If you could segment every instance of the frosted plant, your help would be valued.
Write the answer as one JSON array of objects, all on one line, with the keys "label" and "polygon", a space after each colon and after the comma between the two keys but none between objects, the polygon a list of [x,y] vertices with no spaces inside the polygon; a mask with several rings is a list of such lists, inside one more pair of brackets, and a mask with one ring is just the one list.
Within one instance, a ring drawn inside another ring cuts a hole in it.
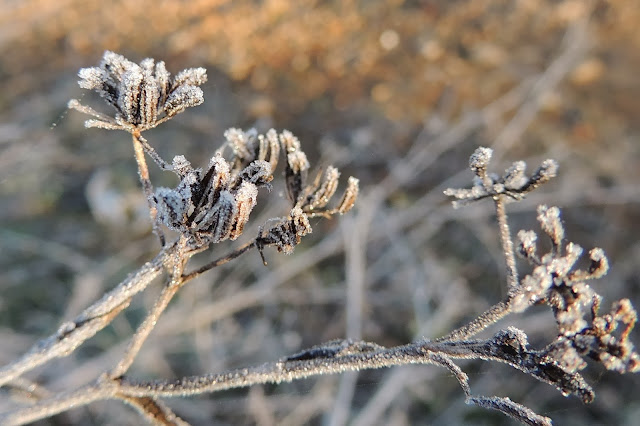
[{"label": "frosted plant", "polygon": [[156,62],[150,58],[145,59],[138,64],[133,63],[122,56],[110,51],[106,51],[99,67],[82,68],[78,74],[81,79],[78,84],[83,88],[96,91],[116,112],[113,117],[100,113],[73,100],[69,101],[69,107],[96,117],[85,122],[86,127],[96,127],[108,129],[120,129],[132,132],[140,132],[153,128],[189,108],[204,103],[203,93],[199,86],[208,81],[205,68],[188,69],[179,73],[172,79],[163,62]]},{"label": "frosted plant", "polygon": [[[126,309],[134,295],[145,290],[159,276],[166,277],[163,288],[117,363],[87,385],[55,395],[42,389],[43,398],[0,414],[1,425],[24,424],[100,400],[116,399],[132,407],[151,424],[182,425],[187,423],[162,402],[162,398],[187,396],[266,383],[282,383],[313,376],[413,364],[430,364],[446,368],[460,384],[466,403],[499,411],[527,425],[550,425],[552,420],[506,397],[473,395],[467,375],[454,361],[468,358],[504,363],[558,389],[563,395],[575,395],[587,404],[594,399],[594,391],[580,374],[589,358],[620,374],[640,371],[640,357],[628,337],[638,317],[628,298],[614,302],[609,313],[600,314],[601,297],[586,283],[604,276],[609,268],[604,251],[596,247],[589,252],[590,266],[584,270],[576,266],[584,251],[575,243],[567,242],[558,207],[539,206],[537,217],[543,233],[551,242],[549,253],[539,254],[538,235],[533,231],[519,231],[514,245],[506,214],[505,203],[520,200],[556,175],[558,167],[554,160],[546,160],[528,177],[524,161],[515,162],[501,176],[487,172],[492,154],[490,148],[478,148],[468,163],[475,176],[470,189],[447,189],[445,194],[454,198],[455,207],[490,198],[495,205],[501,244],[507,267],[507,296],[467,324],[439,338],[419,340],[395,347],[385,347],[369,341],[333,340],[258,366],[188,377],[153,380],[138,379],[129,374],[130,367],[169,302],[184,285],[201,274],[256,248],[264,262],[264,250],[270,247],[289,255],[312,230],[311,218],[329,218],[350,211],[360,192],[357,178],[349,177],[340,201],[331,202],[339,188],[340,171],[331,166],[309,178],[311,166],[299,140],[290,132],[227,129],[224,142],[203,168],[196,168],[180,154],[169,163],[162,159],[140,133],[203,101],[200,85],[206,80],[206,72],[201,68],[184,71],[171,80],[162,63],[147,59],[137,65],[112,52],[106,52],[100,66],[80,70],[80,86],[97,91],[117,112],[110,118],[72,100],[68,106],[95,117],[86,126],[131,132],[143,189],[149,200],[154,229],[162,244],[159,254],[74,318],[61,324],[56,333],[36,343],[27,353],[0,369],[0,386],[18,384],[24,374],[54,359],[69,355]],[[284,183],[289,200],[287,212],[256,227],[256,238],[196,270],[187,271],[191,257],[219,242],[236,239],[251,228],[250,219],[260,189],[270,189],[281,155],[284,159]],[[532,348],[524,331],[508,325],[488,339],[474,339],[478,333],[512,313],[522,313],[534,305],[547,305],[556,321],[556,338],[539,349]],[[147,174],[145,151],[161,169],[174,173],[180,182],[173,188],[154,188]],[[533,267],[529,274],[520,279],[515,257],[518,253]],[[169,229],[176,237],[167,244],[162,229]]]}]

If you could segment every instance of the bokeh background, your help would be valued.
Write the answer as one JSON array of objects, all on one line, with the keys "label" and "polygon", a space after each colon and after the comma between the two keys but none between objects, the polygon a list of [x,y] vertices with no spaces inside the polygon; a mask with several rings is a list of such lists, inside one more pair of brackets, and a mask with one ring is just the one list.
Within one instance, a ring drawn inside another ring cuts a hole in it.
[{"label": "bokeh background", "polygon": [[[508,206],[513,229],[536,229],[535,206],[541,203],[562,207],[568,238],[586,248],[601,246],[610,257],[611,273],[592,286],[605,297],[603,307],[624,296],[640,307],[640,78],[640,2],[636,0],[585,1],[529,0],[362,0],[358,1],[206,0],[183,1],[2,0],[0,8],[0,363],[8,363],[91,303],[159,250],[149,226],[127,133],[83,128],[84,117],[65,108],[71,97],[100,109],[103,103],[77,86],[77,69],[97,64],[106,48],[137,62],[148,56],[165,61],[170,72],[200,65],[209,69],[204,103],[145,135],[166,160],[183,153],[194,165],[206,165],[228,127],[289,129],[299,137],[310,158],[318,165],[333,164],[360,179],[362,194],[356,210],[338,220],[313,223],[314,231],[290,257],[267,250],[267,268],[253,251],[187,285],[167,310],[132,369],[133,376],[170,378],[259,364],[334,338],[353,337],[393,346],[423,337],[438,337],[476,315],[505,295],[505,274],[490,202],[454,211],[442,193],[444,187],[469,185],[468,157],[477,146],[493,146],[497,171],[522,158],[533,168],[546,157],[560,161],[560,177],[523,202]],[[512,424],[505,416],[465,405],[462,391],[446,370],[422,365],[344,375],[166,401],[180,416],[195,424],[319,425]],[[640,415],[639,376],[620,376],[593,365],[584,373],[597,392],[596,402],[588,406],[503,365],[464,361],[474,394],[508,396],[563,425],[634,425]],[[155,284],[107,328],[72,354],[26,375],[54,392],[77,387],[114,365],[160,286]],[[39,424],[139,424],[139,416],[114,401],[70,411]],[[535,309],[525,315],[508,317],[497,326],[515,325],[525,330],[535,346],[555,336],[551,312]],[[267,218],[285,214],[289,206],[279,187],[263,196],[243,239],[248,240]],[[234,245],[222,245],[194,260],[196,264],[229,252]],[[21,395],[1,390],[0,409],[11,407]],[[151,170],[156,185],[174,185],[173,177]]]}]

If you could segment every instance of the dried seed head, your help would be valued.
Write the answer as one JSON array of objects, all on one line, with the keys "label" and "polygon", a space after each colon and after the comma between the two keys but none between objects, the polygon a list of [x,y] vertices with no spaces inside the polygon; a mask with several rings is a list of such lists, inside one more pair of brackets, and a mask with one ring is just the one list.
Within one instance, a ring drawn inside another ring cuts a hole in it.
[{"label": "dried seed head", "polygon": [[543,231],[550,237],[555,247],[559,247],[564,237],[564,228],[561,221],[559,208],[555,207],[548,207],[545,205],[540,205],[537,210],[538,214],[537,218]]},{"label": "dried seed head", "polygon": [[518,161],[513,163],[511,167],[505,171],[504,179],[504,184],[506,188],[512,190],[516,190],[520,189],[525,186],[528,180],[525,174],[526,168],[526,163],[523,161]]},{"label": "dried seed head", "polygon": [[300,207],[294,207],[288,216],[271,225],[266,231],[262,230],[257,240],[258,247],[264,262],[264,257],[262,253],[265,246],[276,246],[277,250],[286,254],[293,254],[294,247],[301,242],[301,238],[311,233],[312,229],[307,216]]},{"label": "dried seed head", "polygon": [[225,143],[231,148],[234,157],[232,161],[238,159],[242,162],[247,163],[247,164],[255,159],[255,151],[254,142],[257,136],[257,131],[254,129],[250,129],[249,131],[245,132],[237,128],[230,128],[224,132],[224,136],[227,142]]},{"label": "dried seed head", "polygon": [[[172,83],[172,87],[189,86],[199,86],[207,82],[207,72],[205,68],[200,67],[196,68],[190,68],[182,71],[177,74],[174,79]],[[164,62],[163,65],[164,68]],[[167,75],[168,78],[168,72]]]},{"label": "dried seed head", "polygon": [[600,278],[605,275],[608,271],[609,267],[608,260],[604,252],[601,248],[593,248],[589,253],[591,261],[591,264],[588,271],[591,279],[596,279]]},{"label": "dried seed head", "polygon": [[537,236],[534,231],[528,231],[520,230],[517,235],[519,242],[518,251],[523,257],[531,259],[536,259],[536,254]]},{"label": "dried seed head", "polygon": [[335,167],[329,166],[324,173],[324,180],[321,180],[323,175],[319,173],[313,183],[305,188],[305,196],[299,197],[298,206],[304,205],[310,211],[325,207],[337,190],[340,173]]},{"label": "dried seed head", "polygon": [[243,169],[238,178],[240,182],[249,182],[258,186],[263,186],[267,185],[271,182],[273,178],[272,171],[270,163],[266,162],[267,161],[256,160]]},{"label": "dried seed head", "polygon": [[526,165],[523,161],[514,162],[505,172],[502,176],[486,172],[493,151],[489,148],[480,147],[470,156],[469,165],[475,175],[472,188],[468,189],[457,189],[449,188],[444,191],[445,195],[456,198],[453,202],[454,208],[458,208],[470,202],[486,198],[495,198],[504,194],[503,200],[521,200],[530,192],[556,175],[557,169],[557,163],[552,160],[545,160],[530,179],[525,175]]},{"label": "dried seed head", "polygon": [[[163,108],[167,118],[172,117],[184,111],[186,108],[201,105],[204,101],[203,91],[199,87],[191,86],[180,86],[171,92],[163,106]],[[150,120],[149,124],[154,124]]]},{"label": "dried seed head", "polygon": [[178,155],[173,158],[172,163],[172,169],[178,176],[183,177],[190,173],[194,171],[193,167],[192,167],[190,162],[182,155]]},{"label": "dried seed head", "polygon": [[271,170],[273,171],[276,169],[280,152],[280,143],[278,139],[278,134],[274,129],[270,129],[264,136],[262,135],[259,136],[260,146],[260,152],[258,158],[260,160],[264,160],[269,162],[271,166]]},{"label": "dried seed head", "polygon": [[548,181],[552,178],[557,176],[558,165],[556,161],[552,159],[548,159],[543,161],[539,168],[536,170],[531,178],[531,182],[534,184],[539,185]]},{"label": "dried seed head", "polygon": [[250,214],[254,207],[255,207],[258,193],[257,187],[253,183],[247,182],[243,182],[234,197],[237,208],[237,211],[229,237],[231,240],[235,240],[242,234],[245,224],[248,222]]},{"label": "dried seed head", "polygon": [[492,156],[493,150],[489,148],[483,147],[478,147],[471,156],[469,160],[469,167],[478,177],[482,178],[486,172],[487,168]]},{"label": "dried seed head", "polygon": [[351,210],[355,203],[358,196],[359,190],[359,180],[351,176],[348,180],[348,184],[341,201],[338,207],[338,213],[343,214]]},{"label": "dried seed head", "polygon": [[200,211],[200,215],[196,219],[193,225],[196,237],[206,242],[215,243],[223,241],[229,238],[233,225],[237,218],[238,207],[234,195],[228,191],[221,191],[215,204],[209,209]]},{"label": "dried seed head", "polygon": [[287,165],[285,171],[285,176],[287,192],[290,199],[294,205],[297,204],[300,195],[301,195],[306,184],[307,175],[309,167],[309,163],[304,152],[298,150],[287,153]]},{"label": "dried seed head", "polygon": [[116,111],[115,117],[109,117],[81,107],[78,102],[70,103],[69,107],[94,116],[98,120],[89,120],[86,127],[98,127],[108,129],[121,129],[134,133],[152,128],[174,116],[189,107],[201,104],[204,100],[202,91],[198,86],[206,82],[206,71],[202,68],[184,70],[172,82],[163,62],[156,63],[150,58],[145,59],[138,65],[115,53],[106,51],[99,67],[84,68],[79,71],[80,87],[98,92]]}]

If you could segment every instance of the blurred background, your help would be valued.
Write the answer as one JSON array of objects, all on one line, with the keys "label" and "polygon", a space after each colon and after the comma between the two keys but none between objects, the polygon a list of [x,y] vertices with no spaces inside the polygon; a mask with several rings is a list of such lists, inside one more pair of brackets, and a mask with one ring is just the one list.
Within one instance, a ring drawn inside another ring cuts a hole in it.
[{"label": "blurred background", "polygon": [[[542,203],[562,207],[568,238],[588,249],[601,246],[610,257],[611,273],[591,286],[604,297],[603,309],[624,296],[640,308],[640,102],[640,2],[636,0],[585,1],[531,0],[362,0],[358,1],[206,0],[182,1],[2,0],[0,14],[0,363],[7,364],[75,315],[156,253],[160,245],[150,233],[146,205],[140,189],[128,134],[82,127],[86,117],[65,108],[72,97],[105,112],[102,101],[77,87],[77,69],[98,64],[106,48],[137,62],[147,57],[164,60],[170,73],[201,65],[209,70],[204,103],[144,135],[166,160],[183,153],[196,167],[206,165],[228,127],[289,129],[299,137],[307,154],[318,167],[333,164],[361,181],[361,195],[356,210],[336,220],[313,223],[314,231],[289,257],[267,249],[267,268],[254,251],[186,285],[162,318],[130,372],[135,377],[171,378],[260,364],[331,339],[349,337],[390,345],[443,335],[499,301],[506,292],[504,266],[490,202],[454,211],[441,190],[470,184],[467,159],[477,146],[494,147],[496,172],[522,158],[532,170],[546,157],[560,162],[559,177],[521,203],[508,205],[512,230],[537,229],[535,206]],[[317,425],[512,424],[505,416],[465,405],[463,393],[449,372],[427,365],[311,379],[277,386],[262,386],[191,398],[166,400],[182,418],[195,424]],[[598,395],[588,406],[503,365],[462,361],[474,394],[508,396],[563,425],[634,425],[640,415],[639,375],[619,376],[592,364],[584,373]],[[160,287],[156,282],[108,327],[67,358],[56,360],[25,376],[55,392],[84,385],[115,364]],[[112,400],[67,412],[39,424],[139,424],[137,413]],[[195,265],[220,256],[255,236],[260,223],[289,211],[281,185],[262,195],[252,222],[239,242],[219,246],[193,260]],[[556,335],[551,312],[541,308],[507,318],[482,334],[486,337],[509,324],[526,330],[533,345],[543,345]],[[174,177],[152,169],[155,185],[175,185]],[[0,392],[0,410],[15,404],[5,388]]]}]

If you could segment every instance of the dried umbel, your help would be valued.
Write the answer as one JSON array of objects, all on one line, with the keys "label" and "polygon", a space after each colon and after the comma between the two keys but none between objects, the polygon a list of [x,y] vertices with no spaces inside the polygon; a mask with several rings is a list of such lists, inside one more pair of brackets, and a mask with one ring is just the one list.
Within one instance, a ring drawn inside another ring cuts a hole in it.
[{"label": "dried umbel", "polygon": [[[225,131],[226,142],[210,161],[206,170],[194,169],[183,156],[175,156],[170,169],[180,177],[180,183],[173,189],[161,187],[156,190],[152,199],[158,213],[157,219],[170,229],[180,232],[187,237],[189,246],[196,248],[230,239],[235,240],[241,235],[255,205],[259,187],[269,187],[273,177],[273,169],[277,166],[279,153],[291,149],[290,140],[296,139],[288,130],[279,134],[271,128],[264,136],[252,129],[246,132],[235,128]],[[312,183],[307,183],[306,168],[294,168],[287,160],[286,173],[286,185],[288,193],[300,193],[288,216],[269,220],[266,227],[262,227],[256,242],[261,254],[264,247],[273,245],[280,251],[290,255],[303,236],[313,232],[308,218],[318,216],[329,218],[335,214],[344,214],[353,207],[358,193],[358,180],[350,176],[342,199],[335,208],[325,208],[337,190],[340,173],[330,165],[324,175],[320,173]],[[290,152],[286,159],[307,158],[298,144],[295,152]],[[231,157],[228,161],[222,155],[226,147],[231,148]]]},{"label": "dried umbel", "polygon": [[242,178],[231,182],[228,162],[218,155],[212,158],[206,171],[195,169],[184,163],[184,157],[175,157],[173,163],[175,169],[180,163],[180,172],[183,176],[179,184],[175,189],[157,188],[153,200],[158,210],[158,219],[166,226],[188,237],[188,245],[195,248],[229,239],[234,240],[241,234],[257,199],[258,187],[266,185],[272,178],[270,164],[263,161],[254,161],[244,169]]},{"label": "dried umbel", "polygon": [[73,100],[69,101],[69,107],[97,118],[85,122],[86,127],[97,127],[107,129],[120,129],[132,132],[139,132],[153,128],[182,112],[188,107],[197,106],[204,102],[203,92],[199,87],[208,80],[205,68],[194,68],[185,70],[179,73],[172,79],[163,62],[156,62],[150,58],[145,59],[138,64],[130,61],[120,55],[110,51],[106,51],[99,66],[81,69],[78,74],[80,78],[79,84],[82,88],[95,91],[117,111],[113,117],[100,113]]},{"label": "dried umbel", "polygon": [[535,304],[545,303],[552,307],[558,328],[558,338],[544,350],[566,370],[573,373],[586,367],[585,357],[601,362],[608,369],[623,373],[640,371],[640,357],[628,339],[637,318],[636,312],[628,299],[623,299],[614,303],[610,314],[598,315],[601,298],[585,281],[603,277],[609,269],[608,261],[602,249],[596,248],[589,251],[590,264],[586,271],[575,267],[584,250],[580,246],[571,242],[564,243],[564,230],[558,208],[541,205],[538,209],[538,219],[542,229],[551,241],[551,250],[542,256],[537,255],[537,235],[532,231],[519,231],[519,237],[518,253],[534,266],[533,272],[522,279],[519,287],[512,296],[511,303],[513,312],[520,312]]},{"label": "dried umbel", "polygon": [[476,176],[471,189],[447,189],[444,194],[458,199],[453,204],[456,208],[477,200],[504,195],[514,200],[521,200],[525,195],[556,176],[558,166],[554,160],[548,159],[544,161],[531,176],[525,176],[526,164],[522,161],[515,162],[506,170],[502,176],[487,172],[487,168],[493,153],[490,148],[480,147],[474,152],[469,161],[469,166]]}]

